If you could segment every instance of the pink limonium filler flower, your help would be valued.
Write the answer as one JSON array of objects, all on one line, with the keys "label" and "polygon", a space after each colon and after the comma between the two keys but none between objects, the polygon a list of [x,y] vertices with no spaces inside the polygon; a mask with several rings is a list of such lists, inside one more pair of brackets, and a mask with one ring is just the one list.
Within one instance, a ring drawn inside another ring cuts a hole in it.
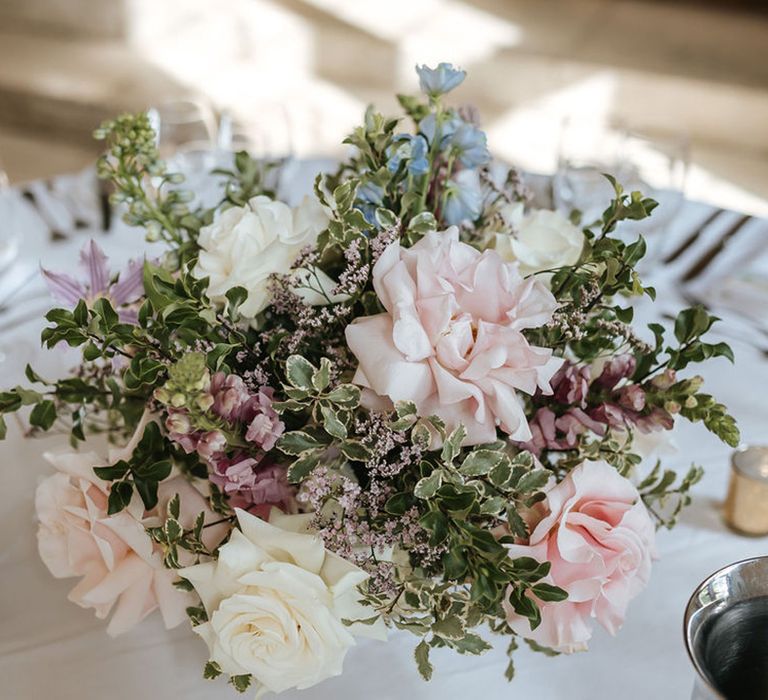
[{"label": "pink limonium filler flower", "polygon": [[42,273],[53,297],[63,303],[74,307],[82,298],[89,306],[99,298],[106,298],[116,310],[121,321],[127,323],[137,323],[137,311],[129,307],[144,294],[142,262],[135,260],[129,261],[126,269],[114,278],[110,273],[107,256],[95,241],[92,240],[82,248],[80,255],[81,266],[85,270],[86,276],[84,281],[80,281],[67,274],[43,269]]},{"label": "pink limonium filler flower", "polygon": [[467,430],[466,445],[495,441],[498,427],[520,442],[532,437],[518,392],[551,394],[550,380],[563,361],[553,357],[550,349],[531,346],[522,332],[549,322],[557,303],[549,290],[533,277],[523,279],[515,263],[505,263],[493,249],[481,252],[459,240],[456,226],[442,232],[430,232],[410,249],[395,242],[389,245],[373,268],[373,285],[386,312],[358,319],[346,329],[347,343],[359,362],[354,382],[368,389],[367,402],[373,407],[376,394],[381,399],[413,401],[423,417],[434,414],[442,418],[451,429],[461,423]]},{"label": "pink limonium filler flower", "polygon": [[551,569],[544,581],[562,588],[568,593],[568,599],[560,602],[538,602],[541,612],[541,624],[533,631],[527,618],[518,615],[505,599],[504,606],[509,624],[515,632],[544,646],[560,651],[570,652],[585,649],[593,628],[592,619],[596,621],[612,634],[616,633],[623,623],[628,603],[648,584],[652,559],[655,555],[655,528],[635,486],[606,462],[585,462],[569,473],[564,480],[549,490],[543,505],[546,513],[534,527],[528,543],[508,546],[510,558],[531,557],[541,562],[551,561]]}]

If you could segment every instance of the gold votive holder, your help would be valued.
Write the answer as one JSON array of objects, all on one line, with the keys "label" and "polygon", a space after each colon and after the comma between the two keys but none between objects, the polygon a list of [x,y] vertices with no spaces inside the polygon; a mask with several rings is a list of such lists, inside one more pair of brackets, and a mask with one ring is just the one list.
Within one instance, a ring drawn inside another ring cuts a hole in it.
[{"label": "gold votive holder", "polygon": [[755,536],[768,535],[768,446],[748,446],[735,451],[731,460],[731,475],[729,489],[724,508],[724,518],[727,525],[741,534]]}]

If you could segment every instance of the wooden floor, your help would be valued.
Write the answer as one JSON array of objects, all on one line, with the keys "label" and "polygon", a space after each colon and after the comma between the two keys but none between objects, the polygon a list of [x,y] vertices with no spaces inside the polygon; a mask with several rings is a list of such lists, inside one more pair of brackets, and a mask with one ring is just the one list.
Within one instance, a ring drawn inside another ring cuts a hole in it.
[{"label": "wooden floor", "polygon": [[495,153],[536,171],[552,171],[563,117],[571,116],[619,123],[654,134],[686,134],[690,139],[691,165],[687,185],[689,196],[768,216],[768,15],[750,10],[749,3],[698,3],[627,0],[360,0],[218,0],[214,15],[210,9],[174,32],[137,47],[108,40],[52,34],[35,26],[0,21],[0,161],[14,182],[81,167],[94,156],[88,135],[101,118],[124,109],[141,109],[170,95],[196,93],[236,115],[258,144],[303,154],[341,153],[339,143],[370,101],[391,112],[396,106],[391,93],[416,90],[415,62],[455,61],[470,72],[455,98],[478,106]]}]

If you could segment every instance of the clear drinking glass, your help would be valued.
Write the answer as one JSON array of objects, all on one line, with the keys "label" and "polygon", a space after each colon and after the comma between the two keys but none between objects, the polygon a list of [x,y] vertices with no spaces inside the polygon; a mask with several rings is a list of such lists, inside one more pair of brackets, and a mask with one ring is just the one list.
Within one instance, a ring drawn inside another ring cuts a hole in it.
[{"label": "clear drinking glass", "polygon": [[0,161],[0,276],[5,276],[12,264],[17,259],[19,252],[19,240],[20,236],[18,228],[15,223],[13,194],[11,190],[8,177]]},{"label": "clear drinking glass", "polygon": [[679,211],[684,201],[685,185],[689,161],[689,145],[687,137],[681,133],[651,134],[624,129],[619,140],[619,161],[621,165],[622,183],[627,191],[639,190],[646,196],[656,200],[659,204],[649,219],[637,222],[624,222],[621,227],[622,235],[633,237],[640,233],[644,235],[664,231]]},{"label": "clear drinking glass", "polygon": [[568,216],[574,209],[582,212],[582,223],[586,225],[598,220],[615,193],[603,174],[612,174],[627,192],[640,191],[647,197],[655,199],[659,204],[650,218],[640,221],[624,221],[617,227],[615,235],[628,242],[633,241],[641,234],[647,238],[649,252],[641,265],[648,266],[664,252],[664,236],[656,235],[666,229],[684,202],[684,191],[689,159],[688,139],[681,133],[646,133],[597,120],[593,122],[566,120],[561,130],[557,171],[553,179],[553,198],[557,209]]},{"label": "clear drinking glass", "polygon": [[293,157],[295,150],[295,132],[292,114],[282,103],[278,104],[264,103],[256,110],[257,118],[247,121],[238,118],[229,111],[224,111],[219,122],[218,145],[221,150],[231,152],[246,151],[255,158],[283,160]]},{"label": "clear drinking glass", "polygon": [[282,104],[276,105],[264,104],[258,110],[258,120],[244,122],[228,111],[224,111],[221,115],[218,134],[218,151],[223,168],[232,168],[234,154],[244,150],[251,156],[262,163],[264,183],[268,189],[279,191],[284,180],[290,177],[295,164],[294,125],[290,112]]},{"label": "clear drinking glass", "polygon": [[553,198],[556,209],[568,216],[575,210],[581,211],[581,222],[586,225],[598,220],[613,196],[613,190],[603,173],[612,174],[620,179],[619,144],[619,134],[611,125],[603,120],[565,119],[561,127],[558,151],[558,165],[553,181]]},{"label": "clear drinking glass", "polygon": [[209,173],[219,165],[217,157],[217,123],[212,106],[207,102],[191,99],[167,101],[148,110],[149,119],[156,133],[158,151],[167,164],[170,172],[181,173],[186,179],[180,188],[194,191],[201,202],[211,204],[215,201],[218,188],[216,183]]},{"label": "clear drinking glass", "polygon": [[181,152],[204,144],[209,150],[215,145],[217,129],[215,116],[211,105],[200,100],[186,99],[184,100],[170,100],[151,108],[148,112],[151,123],[156,132],[158,149],[162,158],[168,159]]}]

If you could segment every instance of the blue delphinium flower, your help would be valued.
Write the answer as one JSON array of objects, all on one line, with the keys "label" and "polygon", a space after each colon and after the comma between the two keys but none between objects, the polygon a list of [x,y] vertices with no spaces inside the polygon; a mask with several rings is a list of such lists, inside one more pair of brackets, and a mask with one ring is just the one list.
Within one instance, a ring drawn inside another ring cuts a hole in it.
[{"label": "blue delphinium flower", "polygon": [[387,163],[387,167],[390,172],[395,173],[404,159],[408,161],[407,169],[409,173],[416,176],[425,174],[429,168],[429,163],[427,159],[428,145],[424,137],[420,135],[414,136],[407,134],[401,134],[395,137],[393,145],[388,151],[389,159]]},{"label": "blue delphinium flower", "polygon": [[[459,117],[453,115],[446,118],[444,117],[440,127],[440,134],[441,144],[451,137],[458,128],[464,123]],[[419,130],[431,145],[435,137],[437,122],[435,113],[430,113],[419,122]]]},{"label": "blue delphinium flower", "polygon": [[410,173],[415,176],[427,174],[429,168],[429,163],[427,158],[428,148],[427,142],[423,136],[418,135],[413,138],[412,142],[410,159],[408,167]]},{"label": "blue delphinium flower", "polygon": [[477,171],[468,169],[458,172],[446,185],[446,198],[442,218],[447,225],[457,225],[463,221],[474,221],[481,215],[483,199],[482,189]]},{"label": "blue delphinium flower", "polygon": [[452,90],[462,83],[466,75],[465,71],[455,68],[452,64],[443,62],[435,68],[430,68],[425,65],[420,66],[416,65],[416,71],[419,77],[420,89],[426,94],[431,97],[436,97]]},{"label": "blue delphinium flower", "polygon": [[384,190],[382,186],[369,181],[363,184],[358,188],[356,206],[363,214],[366,220],[369,224],[376,225],[375,212],[377,208],[382,205],[383,200]]},{"label": "blue delphinium flower", "polygon": [[361,200],[372,204],[381,205],[383,200],[384,190],[382,186],[370,181],[367,181],[358,188],[357,193],[358,198]]},{"label": "blue delphinium flower", "polygon": [[391,173],[395,173],[398,169],[403,160],[410,158],[411,150],[411,139],[410,135],[403,134],[395,137],[391,146],[386,150],[389,157],[387,163],[387,168]]},{"label": "blue delphinium flower", "polygon": [[472,124],[464,123],[451,135],[451,146],[453,151],[460,161],[465,167],[472,168],[484,165],[490,161],[490,154],[487,147],[486,134]]}]

